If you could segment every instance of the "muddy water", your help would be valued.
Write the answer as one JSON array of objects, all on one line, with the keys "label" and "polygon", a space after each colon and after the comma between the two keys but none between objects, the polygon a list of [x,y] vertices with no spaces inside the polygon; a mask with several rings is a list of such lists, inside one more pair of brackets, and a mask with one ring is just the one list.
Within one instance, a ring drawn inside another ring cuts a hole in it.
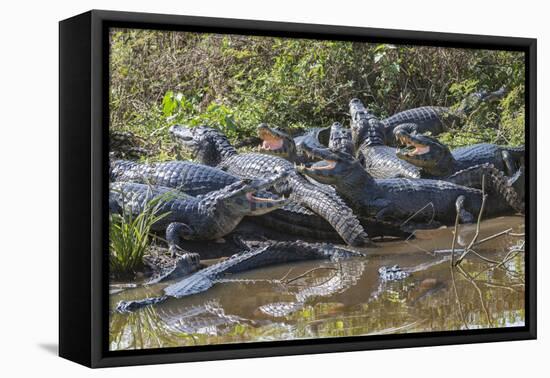
[{"label": "muddy water", "polygon": [[[523,326],[525,321],[524,302],[524,252],[513,252],[521,247],[524,237],[516,235],[499,237],[477,246],[474,250],[487,259],[499,262],[506,258],[507,262],[498,266],[471,254],[466,257],[458,269],[451,269],[450,253],[452,229],[444,229],[417,232],[416,239],[410,241],[379,243],[379,248],[364,250],[369,256],[335,263],[324,261],[307,262],[273,266],[227,277],[205,293],[181,299],[175,299],[128,314],[112,313],[110,321],[110,349],[115,350],[297,339],[484,328]],[[502,217],[483,222],[479,240],[510,228],[518,235],[524,232],[523,217]],[[128,289],[111,295],[112,306],[121,300],[136,299],[160,295],[165,284]],[[379,267],[397,265],[411,274],[405,280],[382,283],[378,273]],[[475,226],[461,226],[456,247],[461,248],[469,243],[475,232]]]}]

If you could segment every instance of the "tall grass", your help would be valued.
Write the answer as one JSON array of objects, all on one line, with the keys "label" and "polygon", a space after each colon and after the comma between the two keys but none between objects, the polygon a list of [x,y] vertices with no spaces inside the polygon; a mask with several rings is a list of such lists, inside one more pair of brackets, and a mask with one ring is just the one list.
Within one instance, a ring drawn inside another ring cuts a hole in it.
[{"label": "tall grass", "polygon": [[151,226],[169,214],[169,212],[160,214],[160,209],[161,201],[165,200],[165,196],[158,196],[147,202],[143,211],[136,215],[131,210],[128,206],[123,206],[122,214],[110,214],[110,273],[116,276],[121,276],[133,273],[143,265],[143,257],[146,253],[154,237],[151,233]]}]

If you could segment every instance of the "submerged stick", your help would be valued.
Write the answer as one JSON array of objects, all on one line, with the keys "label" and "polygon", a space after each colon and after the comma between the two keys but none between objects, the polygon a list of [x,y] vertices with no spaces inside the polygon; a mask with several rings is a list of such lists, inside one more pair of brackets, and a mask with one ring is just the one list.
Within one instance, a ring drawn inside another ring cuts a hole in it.
[{"label": "submerged stick", "polygon": [[293,278],[287,280],[282,283],[288,284],[306,276],[316,271],[321,270],[338,270],[337,268],[329,267],[316,267],[318,268],[313,268]]},{"label": "submerged stick", "polygon": [[460,317],[466,329],[469,329],[468,324],[466,323],[457,289],[454,274],[454,260],[455,246],[458,233],[459,222],[460,214],[460,210],[459,206],[463,204],[461,203],[457,204],[456,213],[457,211],[455,222],[454,231],[451,249],[450,270],[451,278],[458,308]]},{"label": "submerged stick", "polygon": [[481,221],[485,207],[487,196],[485,192],[485,175],[483,175],[482,180],[482,202],[480,210],[478,216],[476,228],[476,232],[470,243],[462,254],[455,263],[455,265],[459,265],[461,262],[470,251],[479,236],[480,232],[481,225]]}]

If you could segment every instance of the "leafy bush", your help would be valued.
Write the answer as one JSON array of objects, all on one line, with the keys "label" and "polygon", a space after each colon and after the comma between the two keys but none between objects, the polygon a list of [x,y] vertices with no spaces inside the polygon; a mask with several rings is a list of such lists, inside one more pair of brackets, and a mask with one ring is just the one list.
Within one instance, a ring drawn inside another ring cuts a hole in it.
[{"label": "leafy bush", "polygon": [[502,102],[484,105],[469,117],[463,130],[453,130],[442,137],[456,146],[480,141],[517,144],[524,143],[524,92],[525,66],[523,52],[448,48],[265,37],[118,29],[111,32],[111,128],[133,131],[161,148],[158,159],[168,159],[176,156],[166,129],[173,123],[206,124],[222,128],[233,141],[254,135],[256,126],[262,122],[289,129],[325,126],[335,121],[348,123],[348,101],[357,96],[377,115],[383,117],[408,108],[429,105],[454,106],[471,93],[481,89],[496,90],[504,86],[510,91]]}]

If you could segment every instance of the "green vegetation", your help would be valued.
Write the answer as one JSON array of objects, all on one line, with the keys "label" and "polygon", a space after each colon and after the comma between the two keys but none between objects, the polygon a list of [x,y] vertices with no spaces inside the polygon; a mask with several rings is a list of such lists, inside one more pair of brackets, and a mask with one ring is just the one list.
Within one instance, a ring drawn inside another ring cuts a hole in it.
[{"label": "green vegetation", "polygon": [[515,52],[445,48],[314,40],[118,29],[111,32],[111,129],[121,131],[130,131],[145,139],[154,152],[154,159],[164,160],[177,157],[166,129],[173,123],[208,124],[221,128],[233,141],[254,135],[257,124],[266,122],[289,130],[328,125],[335,121],[347,123],[348,100],[359,97],[376,114],[383,117],[408,108],[427,105],[454,106],[469,94],[481,89],[496,90],[504,86],[510,91],[500,103],[485,104],[468,119],[464,127],[442,135],[442,139],[453,147],[483,141],[505,144],[522,144],[524,139],[524,85],[525,69],[523,52]]},{"label": "green vegetation", "polygon": [[[523,53],[515,52],[445,48],[298,39],[117,29],[111,32],[110,109],[111,131],[130,132],[136,136],[136,142],[150,152],[148,159],[157,160],[180,158],[167,132],[168,127],[175,123],[194,125],[205,124],[220,128],[233,142],[255,135],[256,126],[263,121],[290,131],[328,125],[335,121],[349,123],[348,101],[357,96],[378,116],[384,117],[405,109],[427,105],[456,106],[471,93],[484,89],[492,91],[506,86],[508,93],[502,101],[483,105],[468,117],[464,126],[441,135],[439,139],[453,147],[482,142],[517,145],[524,143],[525,116],[524,103],[524,85],[525,69]],[[138,267],[150,241],[149,228],[158,215],[152,209],[137,217],[113,216],[111,224],[111,272],[130,272]]]},{"label": "green vegetation", "polygon": [[143,257],[147,252],[152,240],[151,227],[154,223],[165,217],[168,213],[159,214],[159,205],[165,196],[158,196],[149,201],[142,212],[135,216],[128,207],[123,207],[122,214],[110,214],[110,273],[115,276],[122,276],[135,272],[138,268],[142,267],[143,261]]}]

